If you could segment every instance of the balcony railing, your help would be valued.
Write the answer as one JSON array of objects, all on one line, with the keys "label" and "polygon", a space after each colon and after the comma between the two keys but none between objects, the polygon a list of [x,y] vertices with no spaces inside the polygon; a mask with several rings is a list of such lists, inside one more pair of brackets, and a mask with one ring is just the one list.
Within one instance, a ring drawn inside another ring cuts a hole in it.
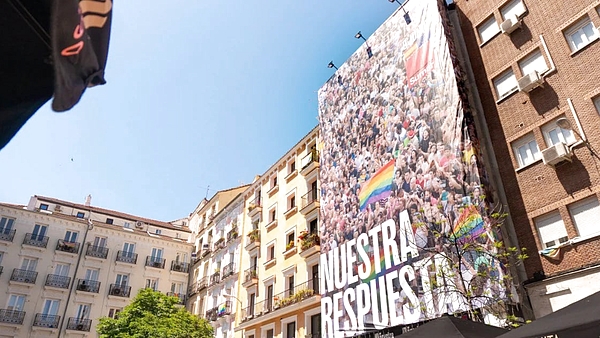
[{"label": "balcony railing", "polygon": [[188,295],[188,297],[191,297],[197,293],[198,293],[199,289],[198,288],[198,284],[196,283],[192,283],[192,284],[188,286],[188,291],[187,289]]},{"label": "balcony railing", "polygon": [[252,212],[253,210],[261,208],[261,200],[260,196],[261,195],[257,196],[251,201],[250,202],[248,208],[248,212]]},{"label": "balcony railing", "polygon": [[257,269],[256,267],[252,267],[244,271],[244,283],[246,283],[258,278],[258,274]]},{"label": "balcony railing", "polygon": [[206,277],[202,277],[204,278],[201,278],[197,285],[198,289],[198,291],[202,290],[208,287],[208,278]]},{"label": "balcony railing", "polygon": [[16,229],[4,229],[0,230],[0,240],[2,240],[12,242],[14,238],[16,231]]},{"label": "balcony railing", "polygon": [[0,322],[5,323],[16,324],[21,325],[23,322],[25,316],[25,312],[24,311],[20,311],[9,309],[0,309]]},{"label": "balcony railing", "polygon": [[81,243],[74,242],[70,242],[60,239],[59,239],[57,243],[56,250],[64,252],[76,254],[79,252],[80,244]]},{"label": "balcony railing", "polygon": [[32,271],[19,269],[14,269],[11,275],[10,280],[13,281],[27,283],[31,284],[35,284],[38,273],[36,271]]},{"label": "balcony railing", "polygon": [[86,256],[87,256],[98,258],[105,259],[107,258],[109,249],[105,247],[101,246],[88,245],[86,252]]},{"label": "balcony railing", "polygon": [[189,263],[187,263],[176,261],[172,261],[170,270],[173,271],[187,273],[189,272]]},{"label": "balcony railing", "polygon": [[101,282],[92,280],[80,279],[78,279],[77,288],[78,291],[88,292],[95,293],[99,293],[99,290]]},{"label": "balcony railing", "polygon": [[91,328],[91,324],[92,320],[88,319],[84,319],[80,318],[71,317],[68,319],[67,326],[66,330],[73,330],[78,331],[89,332]]},{"label": "balcony railing", "polygon": [[145,266],[157,268],[162,269],[164,268],[166,259],[157,257],[147,256]]},{"label": "balcony railing", "polygon": [[111,284],[109,290],[109,295],[121,297],[128,297],[130,296],[131,286],[121,285],[115,284]]},{"label": "balcony railing", "polygon": [[117,254],[116,261],[119,262],[127,263],[132,264],[136,264],[137,262],[138,254],[133,252],[119,250]]},{"label": "balcony railing", "polygon": [[206,320],[211,321],[215,321],[217,320],[217,316],[218,308],[216,307],[207,311],[205,316]]},{"label": "balcony railing", "polygon": [[48,274],[46,279],[45,286],[67,289],[69,288],[71,277],[52,274]]},{"label": "balcony railing", "polygon": [[237,238],[238,236],[238,234],[237,229],[232,229],[231,231],[227,233],[227,242],[229,242]]},{"label": "balcony railing", "polygon": [[201,256],[202,257],[204,257],[211,253],[211,249],[209,247],[205,247],[202,249]]},{"label": "balcony railing", "polygon": [[300,242],[300,246],[302,250],[306,250],[310,248],[315,246],[320,245],[320,238],[318,234],[314,233],[302,233],[299,238]]},{"label": "balcony railing", "polygon": [[321,338],[321,334],[320,331],[316,331],[316,332],[308,334],[305,335],[305,338]]},{"label": "balcony railing", "polygon": [[214,285],[219,283],[220,281],[220,274],[221,273],[217,272],[210,276],[210,285]]},{"label": "balcony railing", "polygon": [[307,168],[311,163],[320,161],[319,160],[319,154],[317,150],[312,150],[312,151],[302,158],[300,163],[302,168],[301,169],[301,170]]},{"label": "balcony railing", "polygon": [[232,275],[233,275],[234,271],[234,264],[235,263],[231,262],[224,267],[222,271],[222,279],[224,279]]},{"label": "balcony railing", "polygon": [[52,328],[58,328],[58,325],[60,320],[60,316],[56,315],[52,315],[40,313],[37,313],[34,319],[33,326],[39,327]]},{"label": "balcony railing", "polygon": [[43,236],[35,234],[29,233],[27,233],[24,239],[23,244],[42,248],[46,248],[48,243],[49,237],[47,236]]},{"label": "balcony railing", "polygon": [[214,244],[214,250],[216,251],[221,249],[225,247],[225,239],[224,237],[220,237]]},{"label": "balcony railing", "polygon": [[280,293],[255,304],[251,304],[246,308],[242,310],[242,320],[245,321],[253,319],[265,314],[275,311],[300,302],[313,296],[319,294],[318,286],[319,284],[319,279],[313,279],[295,286]]},{"label": "balcony railing", "polygon": [[217,317],[221,317],[232,314],[231,313],[231,309],[232,305],[231,301],[225,301],[224,303],[220,304],[217,308]]},{"label": "balcony railing", "polygon": [[260,242],[260,230],[258,229],[253,229],[248,233],[248,237],[249,237],[251,243],[258,242]]},{"label": "balcony railing", "polygon": [[184,304],[186,299],[186,295],[185,295],[181,293],[167,292],[167,296],[176,297],[179,299],[178,305],[179,304],[181,305]]},{"label": "balcony railing", "polygon": [[301,208],[304,208],[309,205],[315,202],[319,201],[318,191],[316,190],[310,190],[310,191],[301,197]]}]

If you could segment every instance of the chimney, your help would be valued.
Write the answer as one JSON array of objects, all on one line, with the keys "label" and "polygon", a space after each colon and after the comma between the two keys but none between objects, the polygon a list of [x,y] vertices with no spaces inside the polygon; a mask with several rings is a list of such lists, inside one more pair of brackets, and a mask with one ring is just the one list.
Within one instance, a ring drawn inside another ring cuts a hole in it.
[{"label": "chimney", "polygon": [[85,206],[89,207],[90,205],[91,207],[91,198],[92,198],[91,194],[87,196],[85,200]]}]

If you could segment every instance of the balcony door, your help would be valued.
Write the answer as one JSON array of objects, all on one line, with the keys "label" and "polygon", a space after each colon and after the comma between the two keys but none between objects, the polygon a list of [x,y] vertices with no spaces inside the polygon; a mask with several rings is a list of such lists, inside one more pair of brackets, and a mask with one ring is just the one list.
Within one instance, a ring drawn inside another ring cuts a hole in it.
[{"label": "balcony door", "polygon": [[9,302],[8,300],[7,310],[14,311],[23,311],[25,300],[26,302],[26,296],[22,295],[10,295]]},{"label": "balcony door", "polygon": [[123,246],[123,256],[129,258],[133,258],[135,251],[135,244],[133,243],[129,243],[125,242]]},{"label": "balcony door", "polygon": [[68,277],[70,268],[70,265],[68,264],[63,264],[57,263],[55,269],[55,273],[53,274],[64,277]]},{"label": "balcony door", "polygon": [[152,252],[151,256],[153,261],[156,262],[162,262],[163,253],[163,249],[156,248],[152,248]]},{"label": "balcony door", "polygon": [[93,281],[98,281],[99,274],[99,270],[95,269],[87,269],[86,271],[85,278],[86,280]]},{"label": "balcony door", "polygon": [[32,233],[32,240],[39,241],[43,241],[43,239],[46,235],[47,229],[48,228],[46,225],[42,225],[36,224]]},{"label": "balcony door", "polygon": [[76,318],[80,320],[89,319],[89,315],[91,308],[92,307],[88,304],[80,304],[77,311]]},{"label": "balcony door", "polygon": [[37,259],[34,259],[24,258],[22,262],[21,267],[22,270],[31,271],[36,271],[37,265]]},{"label": "balcony door", "polygon": [[311,322],[310,332],[313,338],[317,338],[320,337],[321,329],[321,317],[320,313],[315,315],[311,316],[310,322]]},{"label": "balcony door", "polygon": [[269,311],[273,310],[273,284],[267,286],[266,299],[266,306]]},{"label": "balcony door", "polygon": [[115,284],[121,286],[128,286],[128,284],[129,276],[124,274],[117,274]]},{"label": "balcony door", "polygon": [[106,238],[104,237],[95,237],[93,246],[96,247],[102,248],[106,247]]},{"label": "balcony door", "polygon": [[76,232],[68,231],[67,230],[64,239],[64,241],[69,243],[73,243],[77,242],[78,233]]},{"label": "balcony door", "polygon": [[58,313],[60,302],[59,300],[48,299],[46,300],[45,300],[42,312],[43,315],[48,316],[56,316]]},{"label": "balcony door", "polygon": [[14,219],[4,218],[4,217],[0,219],[0,233],[3,234],[9,234],[13,227],[14,221]]}]

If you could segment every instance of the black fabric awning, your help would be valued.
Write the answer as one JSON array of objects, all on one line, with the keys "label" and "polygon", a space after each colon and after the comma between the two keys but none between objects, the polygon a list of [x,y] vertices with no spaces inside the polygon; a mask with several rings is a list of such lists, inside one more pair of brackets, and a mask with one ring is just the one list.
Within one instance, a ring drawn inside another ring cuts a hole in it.
[{"label": "black fabric awning", "polygon": [[547,336],[556,334],[561,338],[595,338],[600,337],[600,291],[568,306],[509,332],[498,337],[499,338],[531,338]]},{"label": "black fabric awning", "polygon": [[0,56],[0,149],[2,149],[34,113],[54,95],[52,109],[59,112],[71,109],[78,101],[86,88],[105,83],[104,72],[108,51],[112,13],[112,0],[2,0],[0,4],[0,45],[2,49]]},{"label": "black fabric awning", "polygon": [[507,330],[482,323],[446,315],[426,323],[416,328],[401,335],[402,338],[429,338],[436,337],[459,338],[494,338],[502,334],[507,332]]}]

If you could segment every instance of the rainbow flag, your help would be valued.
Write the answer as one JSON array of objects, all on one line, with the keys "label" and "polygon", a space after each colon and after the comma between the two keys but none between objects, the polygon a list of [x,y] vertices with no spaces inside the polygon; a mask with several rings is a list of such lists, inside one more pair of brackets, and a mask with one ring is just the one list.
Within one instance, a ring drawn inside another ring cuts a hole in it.
[{"label": "rainbow flag", "polygon": [[[362,280],[360,280],[364,283],[368,283],[372,280],[384,275],[388,272],[385,267],[385,257],[384,250],[380,248],[379,255],[379,262],[376,263],[374,260],[374,255],[370,255],[371,270],[370,274],[366,279]],[[377,263],[379,265],[381,269],[380,273],[376,273],[375,267]],[[390,258],[391,262],[394,262],[392,255],[390,251]],[[392,270],[397,268],[393,266],[388,270]]]},{"label": "rainbow flag", "polygon": [[474,238],[478,237],[485,232],[484,222],[482,217],[478,212],[476,207],[472,205],[473,206],[465,207],[462,213],[456,222],[456,223],[450,236],[450,239],[459,243],[464,243]]},{"label": "rainbow flag", "polygon": [[381,200],[387,198],[391,195],[392,185],[394,174],[395,164],[395,160],[392,159],[375,173],[363,186],[358,194],[361,211],[365,209],[367,205]]},{"label": "rainbow flag", "polygon": [[227,306],[226,308],[226,303],[223,303],[219,305],[218,308],[217,316],[222,316],[226,314]]}]

